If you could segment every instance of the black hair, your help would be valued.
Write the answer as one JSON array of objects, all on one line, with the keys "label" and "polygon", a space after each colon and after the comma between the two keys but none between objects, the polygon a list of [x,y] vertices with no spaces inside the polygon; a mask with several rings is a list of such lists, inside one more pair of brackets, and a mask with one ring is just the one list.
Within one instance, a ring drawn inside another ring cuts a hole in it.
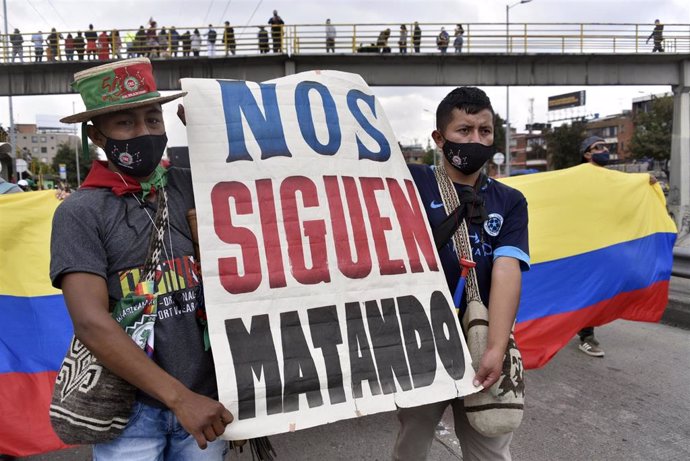
[{"label": "black hair", "polygon": [[483,110],[488,109],[492,115],[492,123],[495,113],[491,105],[491,101],[484,91],[476,87],[458,87],[449,93],[439,104],[436,111],[436,127],[439,131],[443,131],[450,122],[453,109],[457,109],[473,115],[478,113]]}]

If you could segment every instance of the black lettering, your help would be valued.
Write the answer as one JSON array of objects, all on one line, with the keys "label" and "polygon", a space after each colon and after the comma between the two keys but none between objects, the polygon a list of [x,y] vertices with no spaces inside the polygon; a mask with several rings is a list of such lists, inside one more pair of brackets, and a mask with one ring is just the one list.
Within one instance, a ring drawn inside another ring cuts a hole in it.
[{"label": "black lettering", "polygon": [[414,296],[403,296],[397,298],[398,309],[413,383],[415,388],[426,387],[434,382],[437,362],[435,353],[436,349],[433,335],[429,320],[421,303]]},{"label": "black lettering", "polygon": [[365,302],[367,321],[376,360],[380,383],[384,394],[394,393],[396,389],[394,375],[403,390],[411,390],[412,386],[403,346],[394,300],[390,298],[381,300],[381,310],[374,300]]},{"label": "black lettering", "polygon": [[341,403],[346,401],[343,383],[343,377],[341,363],[337,345],[342,344],[342,336],[339,323],[336,306],[332,305],[307,310],[312,340],[314,348],[320,348],[324,358],[330,402],[332,404]]},{"label": "black lettering", "polygon": [[[464,376],[465,366],[462,344],[459,335],[455,320],[455,309],[452,309],[445,297],[440,291],[434,291],[431,296],[430,308],[431,316],[431,323],[439,356],[444,367],[450,376],[456,380],[460,380]],[[449,337],[446,337],[444,330],[444,324],[449,332]]]},{"label": "black lettering", "polygon": [[268,415],[282,413],[282,385],[276,352],[271,333],[268,314],[252,316],[250,332],[246,329],[243,321],[239,318],[225,320],[226,331],[235,369],[236,381],[238,392],[238,419],[248,419],[256,416],[255,401],[254,374],[258,380],[263,376],[266,390],[266,406]]},{"label": "black lettering", "polygon": [[305,393],[310,408],[323,405],[323,399],[321,394],[319,377],[304,334],[298,313],[294,311],[281,313],[281,333],[283,353],[284,375],[283,409],[285,413],[299,410],[299,395]]},{"label": "black lettering", "polygon": [[363,397],[361,381],[368,380],[372,395],[379,395],[381,391],[364,325],[362,318],[360,304],[357,302],[346,303],[346,314],[348,343],[350,360],[352,392],[355,399]]}]

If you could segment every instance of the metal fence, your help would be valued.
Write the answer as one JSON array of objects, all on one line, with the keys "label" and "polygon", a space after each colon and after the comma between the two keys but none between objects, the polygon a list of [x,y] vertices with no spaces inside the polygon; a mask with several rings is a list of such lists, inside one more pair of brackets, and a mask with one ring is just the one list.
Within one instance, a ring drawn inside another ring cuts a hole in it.
[{"label": "metal fence", "polygon": [[[119,40],[112,30],[98,31],[98,35],[106,34],[105,39],[97,39],[94,53],[84,52],[82,59],[113,59],[141,54],[160,59],[198,56],[219,57],[279,52],[291,54],[358,53],[456,53],[458,24],[436,23],[419,24],[420,32],[419,41],[415,37],[415,23],[405,24],[405,34],[401,28],[402,24],[332,24],[335,37],[328,51],[326,24],[308,24],[286,25],[275,31],[267,25],[233,27],[233,37],[228,37],[223,26],[216,27],[217,37],[215,46],[209,46],[208,35],[209,28],[196,26],[169,28],[146,29],[148,35],[143,43],[135,37],[138,29],[119,29]],[[612,53],[631,54],[652,52],[654,39],[649,40],[654,24],[614,23],[494,23],[471,23],[462,25],[462,45],[457,51],[463,53],[569,53]],[[58,31],[58,38],[49,41],[49,33],[28,32],[20,33],[23,42],[18,46],[14,46],[11,39],[13,34],[0,35],[0,63],[78,60],[81,54],[75,48],[64,46],[69,33],[74,40],[79,31]],[[690,24],[665,24],[662,47],[666,53],[690,53]],[[442,28],[449,34],[447,46],[439,45],[438,39]],[[192,41],[195,29],[199,35]],[[182,38],[187,31],[190,39]]]}]

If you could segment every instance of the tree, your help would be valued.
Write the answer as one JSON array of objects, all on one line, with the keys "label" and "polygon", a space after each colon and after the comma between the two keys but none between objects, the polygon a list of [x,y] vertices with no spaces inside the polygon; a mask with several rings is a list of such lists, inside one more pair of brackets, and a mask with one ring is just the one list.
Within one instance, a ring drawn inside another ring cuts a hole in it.
[{"label": "tree", "polygon": [[[65,164],[67,172],[67,181],[70,186],[77,187],[76,161],[74,148],[67,143],[61,143],[58,147],[56,155],[54,156],[52,166],[55,172],[59,172],[59,164]],[[80,167],[80,175],[82,182],[90,170],[93,160],[98,159],[98,153],[96,148],[93,144],[89,144],[89,158],[87,161],[82,154],[79,159]]]},{"label": "tree", "polygon": [[429,165],[434,165],[434,156],[437,149],[435,144],[432,146],[430,139],[427,139],[427,144],[425,150],[425,155],[423,159],[423,163]]},{"label": "tree", "polygon": [[673,110],[673,97],[652,98],[649,112],[639,112],[634,118],[635,128],[631,143],[631,151],[634,158],[649,157],[659,160],[666,160],[670,158],[672,132]]},{"label": "tree", "polygon": [[503,152],[505,155],[505,120],[501,118],[501,116],[496,113],[494,116],[494,144],[498,152]]},{"label": "tree", "polygon": [[554,129],[550,132],[546,134],[547,150],[550,159],[550,163],[553,169],[562,169],[577,165],[581,163],[580,145],[585,138],[586,121],[574,121],[571,125],[564,124]]}]

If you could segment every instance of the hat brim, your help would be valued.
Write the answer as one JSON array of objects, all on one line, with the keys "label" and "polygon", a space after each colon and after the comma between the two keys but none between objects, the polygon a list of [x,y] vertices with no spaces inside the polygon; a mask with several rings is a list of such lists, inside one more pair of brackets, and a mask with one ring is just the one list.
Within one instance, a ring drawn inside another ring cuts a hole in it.
[{"label": "hat brim", "polygon": [[90,110],[75,114],[60,119],[60,123],[79,123],[88,121],[95,117],[106,114],[148,105],[158,103],[163,104],[184,96],[188,93],[186,92],[182,92],[174,95],[166,96],[161,96],[141,101],[119,104],[92,110]]}]

